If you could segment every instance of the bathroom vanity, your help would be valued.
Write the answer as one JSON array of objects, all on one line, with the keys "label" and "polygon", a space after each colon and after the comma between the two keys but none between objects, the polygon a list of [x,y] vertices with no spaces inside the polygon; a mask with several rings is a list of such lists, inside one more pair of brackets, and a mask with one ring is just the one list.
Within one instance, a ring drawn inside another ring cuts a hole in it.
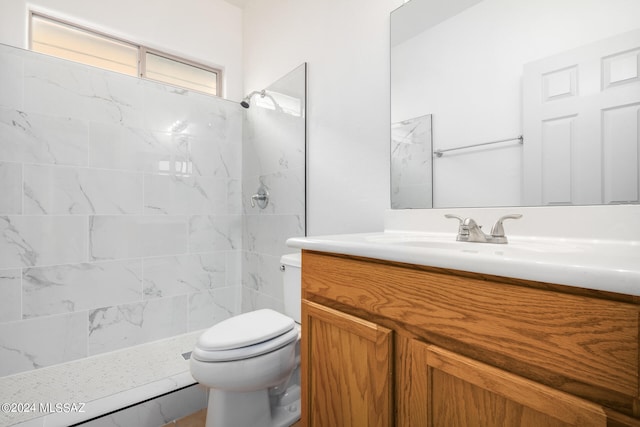
[{"label": "bathroom vanity", "polygon": [[[511,247],[461,243],[454,251],[448,244],[428,242],[421,247],[419,238],[400,237],[393,233],[369,234],[290,239],[288,245],[302,248],[302,423],[308,426],[492,426],[640,426],[639,342],[640,330],[640,254],[637,242],[621,247],[628,253],[608,260],[606,254],[601,254],[603,268],[586,268],[592,261],[586,251],[577,250],[585,259],[582,265],[570,265],[568,254],[541,252],[539,260],[532,252],[518,260],[518,241]],[[552,258],[557,258],[557,281],[531,279],[554,269]],[[519,268],[524,274],[494,274],[502,268]],[[405,242],[402,250],[379,243],[385,240]],[[469,269],[446,267],[447,262],[463,266],[467,257]],[[600,286],[589,286],[593,278],[606,281]]]},{"label": "bathroom vanity", "polygon": [[637,297],[551,284],[310,251],[303,251],[302,319],[303,418],[309,426],[429,426],[460,425],[585,426],[640,425],[638,409],[638,346],[640,305]]}]

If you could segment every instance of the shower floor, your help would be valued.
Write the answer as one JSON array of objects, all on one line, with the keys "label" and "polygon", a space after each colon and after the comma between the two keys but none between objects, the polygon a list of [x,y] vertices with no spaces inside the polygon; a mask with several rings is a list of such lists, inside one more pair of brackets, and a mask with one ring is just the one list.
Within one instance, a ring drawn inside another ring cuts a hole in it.
[{"label": "shower floor", "polygon": [[52,412],[39,410],[18,412],[0,412],[0,426],[10,426],[40,418],[45,419],[44,425],[70,425],[91,419],[180,389],[196,383],[189,371],[189,362],[181,354],[192,350],[202,330],[169,338],[65,363],[0,378],[0,402],[34,402],[37,409],[49,403],[71,403],[80,404],[81,412]]}]

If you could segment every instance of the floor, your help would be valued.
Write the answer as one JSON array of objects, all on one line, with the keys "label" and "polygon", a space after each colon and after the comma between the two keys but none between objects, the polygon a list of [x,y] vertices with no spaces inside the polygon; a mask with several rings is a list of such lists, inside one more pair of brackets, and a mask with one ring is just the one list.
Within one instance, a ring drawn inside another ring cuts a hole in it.
[{"label": "floor", "polygon": [[[183,418],[175,421],[162,427],[204,427],[206,419],[206,408],[200,411]],[[299,421],[290,427],[301,427],[301,422]]]},{"label": "floor", "polygon": [[204,427],[204,423],[207,418],[207,409],[203,409],[193,414],[192,414],[168,424],[161,427]]},{"label": "floor", "polygon": [[204,427],[206,418],[206,409],[202,409],[202,410],[188,416],[175,421],[162,427]]}]

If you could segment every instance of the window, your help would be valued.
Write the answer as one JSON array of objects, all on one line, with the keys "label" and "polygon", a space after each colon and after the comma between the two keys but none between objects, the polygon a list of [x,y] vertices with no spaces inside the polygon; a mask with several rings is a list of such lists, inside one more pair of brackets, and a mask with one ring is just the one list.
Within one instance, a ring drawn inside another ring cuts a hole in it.
[{"label": "window", "polygon": [[31,31],[30,46],[31,50],[125,74],[142,77],[214,95],[221,96],[221,70],[195,63],[191,61],[131,43],[42,15],[31,12]]},{"label": "window", "polygon": [[217,94],[219,71],[202,67],[178,58],[172,57],[162,53],[145,49],[144,51],[145,77],[167,83],[216,95]]}]

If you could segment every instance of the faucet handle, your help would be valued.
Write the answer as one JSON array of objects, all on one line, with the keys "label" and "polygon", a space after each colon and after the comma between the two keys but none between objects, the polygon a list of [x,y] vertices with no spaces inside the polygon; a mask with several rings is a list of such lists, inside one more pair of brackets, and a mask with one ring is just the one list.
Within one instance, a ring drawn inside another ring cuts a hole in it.
[{"label": "faucet handle", "polygon": [[458,225],[462,225],[464,221],[465,220],[461,217],[453,214],[444,214],[445,218],[452,219],[456,219],[458,220],[460,224]]},{"label": "faucet handle", "polygon": [[470,217],[464,218],[461,217],[453,214],[445,214],[444,216],[449,219],[457,219],[459,222],[459,226],[462,230],[463,227],[470,228],[468,227],[473,227],[482,228],[482,226],[478,225],[474,219]]},{"label": "faucet handle", "polygon": [[464,238],[460,236],[465,236],[465,237],[469,235],[469,229],[468,222],[469,220],[474,221],[470,218],[463,218],[459,216],[452,214],[445,214],[444,216],[449,219],[457,219],[459,222],[459,224],[457,240]]},{"label": "faucet handle", "polygon": [[518,219],[522,217],[522,214],[509,214],[511,215],[506,215],[498,219],[494,225],[491,231],[491,235],[494,237],[504,237],[505,235],[503,224],[503,221],[507,219]]}]

